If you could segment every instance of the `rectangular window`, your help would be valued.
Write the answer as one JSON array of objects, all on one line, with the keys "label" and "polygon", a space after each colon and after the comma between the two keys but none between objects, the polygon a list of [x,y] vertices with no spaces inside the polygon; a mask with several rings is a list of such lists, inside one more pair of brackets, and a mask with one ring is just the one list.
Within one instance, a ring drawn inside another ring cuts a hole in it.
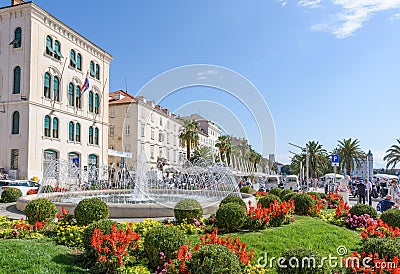
[{"label": "rectangular window", "polygon": [[154,129],[151,129],[151,139],[154,140]]},{"label": "rectangular window", "polygon": [[110,126],[109,131],[110,136],[114,136],[115,132],[115,126]]},{"label": "rectangular window", "polygon": [[11,149],[11,162],[10,169],[16,170],[17,168],[18,170],[18,164],[19,150],[17,149]]},{"label": "rectangular window", "polygon": [[163,155],[162,151],[162,147],[160,147],[159,150],[159,157],[162,157]]},{"label": "rectangular window", "polygon": [[167,121],[167,129],[171,128],[170,127],[170,121]]},{"label": "rectangular window", "polygon": [[151,146],[150,149],[150,155],[153,160],[154,158],[154,146]]},{"label": "rectangular window", "polygon": [[115,108],[110,108],[110,117],[115,117]]},{"label": "rectangular window", "polygon": [[176,136],[171,137],[173,138],[173,145],[176,146],[176,138],[177,140]]},{"label": "rectangular window", "polygon": [[161,116],[160,118],[160,126],[162,126],[163,125],[162,118]]},{"label": "rectangular window", "polygon": [[143,124],[141,124],[141,136],[144,137],[145,137],[145,125]]},{"label": "rectangular window", "polygon": [[151,113],[151,122],[154,122],[154,113]]},{"label": "rectangular window", "polygon": [[130,135],[130,125],[126,125],[125,128],[125,135]]},{"label": "rectangular window", "polygon": [[126,145],[125,148],[125,152],[126,152],[130,153],[131,151],[131,146],[130,145]]},{"label": "rectangular window", "polygon": [[167,144],[171,143],[170,142],[169,139],[170,141],[170,135],[171,134],[167,133]]}]

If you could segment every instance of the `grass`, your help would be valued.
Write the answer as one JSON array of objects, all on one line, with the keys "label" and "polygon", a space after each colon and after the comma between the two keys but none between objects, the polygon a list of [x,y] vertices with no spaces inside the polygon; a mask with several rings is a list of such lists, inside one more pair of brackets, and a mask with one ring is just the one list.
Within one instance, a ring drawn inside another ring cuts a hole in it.
[{"label": "grass", "polygon": [[[291,224],[276,228],[271,228],[258,232],[242,232],[230,234],[233,240],[237,235],[241,241],[246,242],[248,249],[254,249],[256,261],[267,253],[268,258],[274,257],[278,258],[287,249],[298,247],[306,247],[313,248],[320,256],[337,256],[337,248],[340,246],[345,246],[349,252],[356,249],[361,240],[360,234],[342,227],[338,227],[327,223],[317,218],[296,216],[296,221]],[[0,240],[0,274],[6,273],[91,273],[79,267],[75,257],[70,249],[62,245],[58,245],[52,240],[48,238],[25,240],[11,239],[13,240]],[[189,238],[195,243],[199,243],[199,235],[191,235]],[[275,273],[275,270],[269,270],[268,273]]]},{"label": "grass", "polygon": [[41,239],[23,240],[13,239],[0,241],[0,273],[8,274],[11,273],[49,273],[53,274],[58,273],[90,273],[77,266],[75,258],[72,254],[70,249],[64,246],[58,245],[53,240],[46,238]]},{"label": "grass", "polygon": [[[245,232],[234,233],[230,234],[233,240],[236,236],[242,241],[246,243],[248,249],[254,249],[254,257],[257,263],[258,258],[267,256],[268,260],[273,257],[279,258],[285,250],[297,247],[313,248],[321,256],[339,256],[336,249],[340,246],[345,246],[348,251],[347,256],[352,251],[356,250],[361,241],[361,237],[359,233],[345,228],[332,225],[317,218],[306,217],[300,216],[296,216],[296,221],[289,225],[285,225],[281,227],[271,228],[258,232],[249,233]],[[191,235],[190,238],[195,244],[199,242],[198,236]],[[274,268],[267,273],[275,273]]]}]

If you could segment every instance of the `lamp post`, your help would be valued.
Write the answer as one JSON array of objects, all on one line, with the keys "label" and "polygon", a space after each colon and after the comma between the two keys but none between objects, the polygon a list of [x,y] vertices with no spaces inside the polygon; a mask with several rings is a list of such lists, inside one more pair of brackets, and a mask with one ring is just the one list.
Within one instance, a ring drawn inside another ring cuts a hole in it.
[{"label": "lamp post", "polygon": [[294,144],[292,143],[288,143],[288,144],[301,149],[301,150],[306,152],[306,183],[308,187],[309,179],[309,156],[307,143],[305,148]]}]

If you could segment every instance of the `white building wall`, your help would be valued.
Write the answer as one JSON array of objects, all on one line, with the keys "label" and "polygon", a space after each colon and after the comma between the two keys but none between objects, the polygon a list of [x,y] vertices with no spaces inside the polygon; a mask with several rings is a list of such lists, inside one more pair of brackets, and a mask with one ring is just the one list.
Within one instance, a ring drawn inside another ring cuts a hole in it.
[{"label": "white building wall", "polygon": [[[110,55],[74,31],[33,3],[26,4],[0,9],[0,78],[0,130],[0,138],[6,141],[0,144],[0,149],[6,153],[0,153],[0,166],[8,170],[10,166],[10,150],[17,147],[20,151],[19,160],[20,177],[30,178],[34,176],[42,177],[43,167],[43,151],[47,149],[58,151],[60,159],[68,159],[68,152],[78,152],[81,156],[81,166],[87,165],[88,154],[98,155],[100,164],[107,164],[108,140],[108,101],[109,65],[112,59]],[[90,77],[90,88],[82,95],[82,109],[77,109],[68,105],[68,86],[70,82],[82,86],[91,60],[100,65],[100,80]],[[56,102],[43,96],[44,75],[47,71],[53,76],[58,76],[60,80],[60,102]],[[44,119],[45,115],[59,118],[59,139],[44,137]],[[62,57],[60,61],[46,55],[46,38],[47,34],[60,42]],[[69,121],[81,124],[81,143],[68,142],[68,125]],[[97,115],[88,111],[88,91],[92,90],[100,95],[100,111]],[[71,48],[82,54],[82,72],[69,66],[69,58]],[[13,82],[13,70],[16,65],[21,66],[21,94],[12,94]],[[11,135],[12,114],[14,110],[20,110],[20,135]],[[88,144],[88,135],[89,125],[99,128],[99,145]],[[22,28],[22,47],[15,49],[8,44],[14,39],[14,31],[17,26]]]}]

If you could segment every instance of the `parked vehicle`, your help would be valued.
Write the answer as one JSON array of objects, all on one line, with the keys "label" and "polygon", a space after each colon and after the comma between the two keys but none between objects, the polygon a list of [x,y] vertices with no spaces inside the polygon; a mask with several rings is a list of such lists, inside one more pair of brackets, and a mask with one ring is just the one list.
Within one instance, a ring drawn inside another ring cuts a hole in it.
[{"label": "parked vehicle", "polygon": [[298,176],[296,175],[288,175],[285,180],[283,184],[283,188],[285,189],[289,189],[294,191],[298,191],[300,190],[300,186]]},{"label": "parked vehicle", "polygon": [[36,182],[28,180],[0,180],[0,186],[1,188],[0,193],[5,189],[12,187],[12,188],[16,188],[21,190],[23,196],[26,196],[28,191],[32,189],[34,190],[38,190],[39,186],[40,185]]},{"label": "parked vehicle", "polygon": [[280,176],[276,175],[269,175],[267,178],[265,185],[265,189],[266,191],[270,190],[274,188],[278,188],[280,185]]},{"label": "parked vehicle", "polygon": [[344,176],[339,174],[329,173],[321,177],[320,180],[325,182],[324,185],[325,189],[325,193],[331,192],[335,192],[336,189],[338,184],[338,181],[344,178]]}]

